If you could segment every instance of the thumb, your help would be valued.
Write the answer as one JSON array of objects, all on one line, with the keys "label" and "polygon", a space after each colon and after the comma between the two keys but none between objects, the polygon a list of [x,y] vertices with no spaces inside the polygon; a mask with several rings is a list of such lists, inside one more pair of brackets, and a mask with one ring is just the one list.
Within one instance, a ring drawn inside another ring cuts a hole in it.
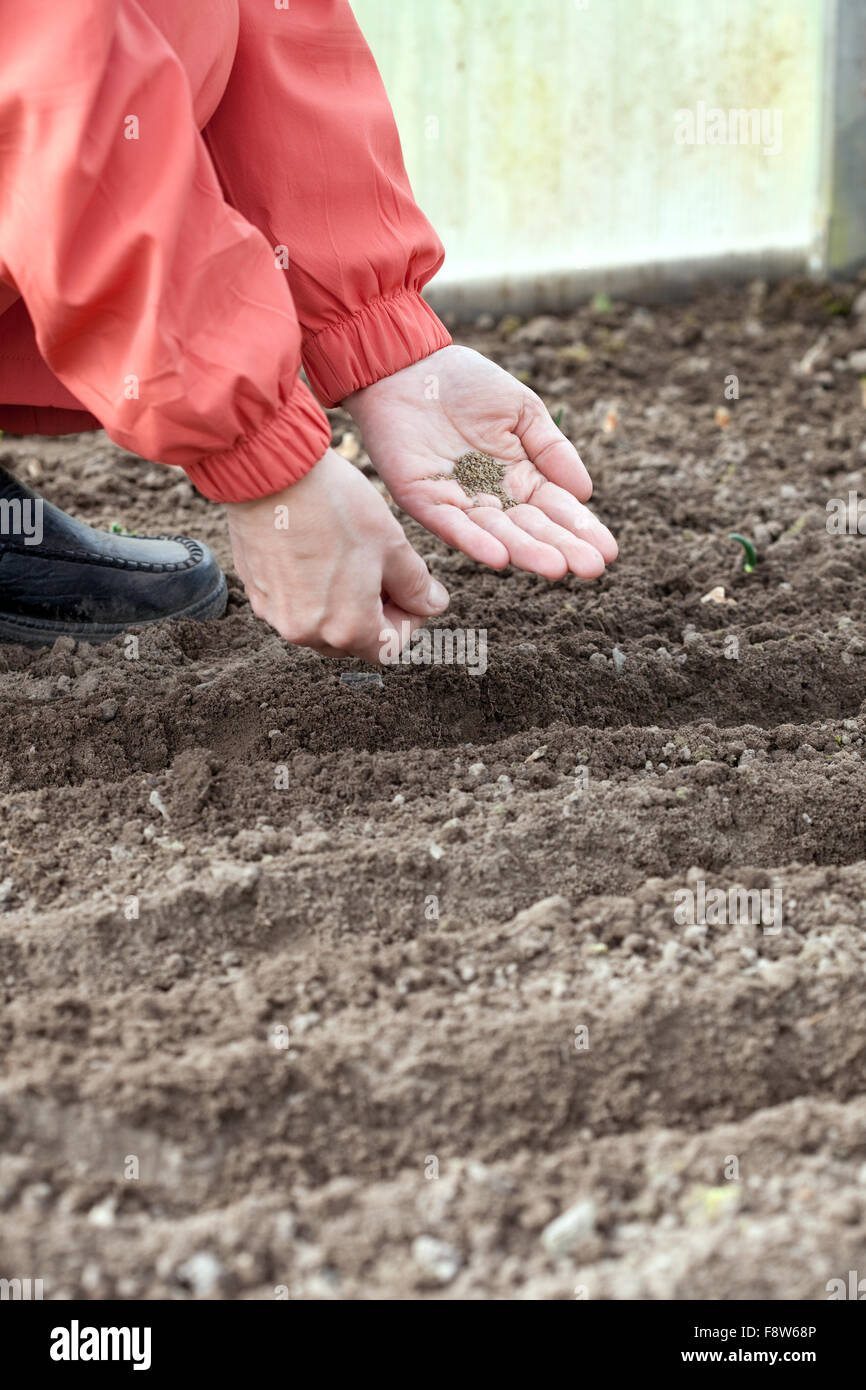
[{"label": "thumb", "polygon": [[383,587],[392,603],[407,613],[420,616],[434,615],[443,612],[450,602],[450,596],[444,586],[431,576],[424,561],[405,539],[389,552],[383,570]]}]

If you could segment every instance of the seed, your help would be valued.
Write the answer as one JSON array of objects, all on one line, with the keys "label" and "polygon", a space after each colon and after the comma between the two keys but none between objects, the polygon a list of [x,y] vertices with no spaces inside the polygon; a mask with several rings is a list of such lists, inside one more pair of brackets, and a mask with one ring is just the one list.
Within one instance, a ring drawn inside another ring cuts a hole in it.
[{"label": "seed", "polygon": [[517,504],[505,491],[502,485],[506,470],[504,465],[498,462],[489,454],[473,451],[463,455],[456,461],[453,473],[433,475],[436,479],[449,479],[457,482],[467,496],[474,497],[481,493],[496,497],[501,502],[503,511]]}]

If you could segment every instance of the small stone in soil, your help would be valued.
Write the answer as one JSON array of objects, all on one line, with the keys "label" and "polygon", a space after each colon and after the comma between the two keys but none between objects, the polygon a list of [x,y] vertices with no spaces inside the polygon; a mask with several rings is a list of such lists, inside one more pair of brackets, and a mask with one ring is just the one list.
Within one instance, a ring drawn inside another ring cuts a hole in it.
[{"label": "small stone in soil", "polygon": [[468,497],[475,497],[480,493],[496,497],[501,502],[503,511],[517,504],[505,491],[502,485],[505,474],[505,466],[488,454],[473,451],[463,455],[456,461],[453,473],[432,475],[437,479],[445,479],[456,481]]},{"label": "small stone in soil", "polygon": [[427,1235],[420,1235],[414,1240],[412,1246],[412,1254],[415,1262],[424,1275],[441,1285],[449,1284],[458,1273],[463,1262],[461,1253],[446,1242]]},{"label": "small stone in soil", "polygon": [[596,1225],[596,1204],[590,1197],[580,1201],[549,1223],[542,1232],[542,1244],[548,1253],[555,1256],[566,1255],[577,1249],[583,1241],[594,1233]]},{"label": "small stone in soil", "polygon": [[382,676],[376,672],[341,672],[340,677],[340,683],[352,689],[374,689],[383,688]]}]

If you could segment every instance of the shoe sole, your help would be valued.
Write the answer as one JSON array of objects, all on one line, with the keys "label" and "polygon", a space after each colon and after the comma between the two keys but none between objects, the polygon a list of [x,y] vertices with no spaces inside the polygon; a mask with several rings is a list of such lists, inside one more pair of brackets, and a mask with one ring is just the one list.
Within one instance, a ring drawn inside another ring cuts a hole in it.
[{"label": "shoe sole", "polygon": [[86,641],[92,644],[102,644],[121,634],[161,622],[188,619],[201,621],[219,618],[225,611],[228,593],[225,576],[221,575],[219,585],[213,591],[185,609],[157,618],[135,622],[108,624],[61,622],[0,613],[0,643],[15,643],[34,647],[52,645],[59,637],[71,637],[77,641]]}]

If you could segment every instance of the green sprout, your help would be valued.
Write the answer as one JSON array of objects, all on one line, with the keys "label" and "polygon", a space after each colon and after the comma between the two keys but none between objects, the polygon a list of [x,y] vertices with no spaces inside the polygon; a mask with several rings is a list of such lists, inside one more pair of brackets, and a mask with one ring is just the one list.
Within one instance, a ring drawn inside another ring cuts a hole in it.
[{"label": "green sprout", "polygon": [[745,558],[743,568],[745,573],[749,574],[753,572],[757,563],[758,557],[753,543],[740,533],[730,533],[728,539],[738,542],[743,547],[745,554]]},{"label": "green sprout", "polygon": [[563,416],[564,411],[564,407],[561,406],[558,411],[554,418],[554,422],[557,428],[560,428]]},{"label": "green sprout", "polygon": [[592,309],[598,313],[608,313],[612,311],[613,305],[612,301],[608,293],[604,291],[600,291],[595,294],[592,299],[591,304]]},{"label": "green sprout", "polygon": [[133,536],[137,536],[137,532],[127,530],[124,526],[117,522],[111,522],[110,531],[113,534]]}]

